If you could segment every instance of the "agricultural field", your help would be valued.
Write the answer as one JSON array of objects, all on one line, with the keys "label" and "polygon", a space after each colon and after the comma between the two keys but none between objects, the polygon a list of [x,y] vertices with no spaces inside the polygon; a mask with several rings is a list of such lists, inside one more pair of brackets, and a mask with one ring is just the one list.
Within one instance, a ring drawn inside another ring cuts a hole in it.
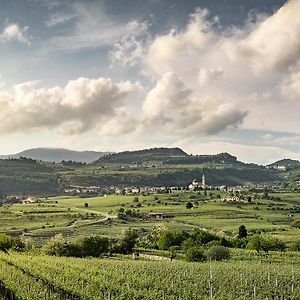
[{"label": "agricultural field", "polygon": [[[300,220],[300,213],[294,211],[300,204],[300,194],[294,193],[277,193],[271,196],[276,196],[278,200],[254,200],[250,203],[233,202],[225,203],[217,197],[219,192],[214,190],[206,196],[201,192],[183,192],[145,196],[139,195],[135,196],[109,195],[101,197],[85,198],[67,196],[40,198],[40,203],[32,204],[16,204],[0,207],[0,213],[1,217],[0,232],[9,233],[22,233],[27,237],[37,241],[41,238],[46,239],[60,232],[69,238],[87,235],[103,235],[112,237],[117,235],[129,227],[138,229],[143,228],[147,230],[159,225],[172,229],[184,229],[188,231],[192,228],[204,228],[225,236],[234,236],[237,232],[238,227],[243,224],[247,227],[249,233],[268,233],[278,237],[288,243],[295,241],[300,239],[299,229],[292,226],[296,221]],[[134,217],[130,216],[124,220],[117,217],[120,209],[138,214]],[[159,220],[147,218],[149,212],[158,212],[163,213],[163,219]],[[187,201],[193,203],[193,208],[187,210],[186,205]]]},{"label": "agricultural field", "polygon": [[[195,299],[299,299],[300,295],[299,268],[291,263],[275,263],[256,261],[207,262],[203,263],[187,263],[179,261],[136,261],[109,259],[84,259],[21,255],[13,253],[9,255],[0,254],[0,280],[5,287],[13,292],[18,299],[109,299],[113,300],[130,299],[143,299],[147,300],[160,299],[170,300],[181,299],[186,300]],[[11,279],[17,275],[17,281]]]}]

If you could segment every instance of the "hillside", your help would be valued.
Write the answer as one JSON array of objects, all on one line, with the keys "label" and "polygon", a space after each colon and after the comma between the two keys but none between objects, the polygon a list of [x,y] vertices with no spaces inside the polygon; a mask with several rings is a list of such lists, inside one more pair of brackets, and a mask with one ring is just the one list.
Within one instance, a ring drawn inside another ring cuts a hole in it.
[{"label": "hillside", "polygon": [[35,195],[41,195],[58,194],[58,177],[56,172],[62,170],[57,166],[51,163],[39,162],[31,159],[23,158],[18,159],[14,159],[0,160],[0,194],[17,195],[24,195],[28,194]]},{"label": "hillside", "polygon": [[284,167],[288,169],[292,169],[300,167],[300,161],[296,160],[288,159],[281,159],[283,160],[279,160],[273,163],[268,165],[268,167],[278,168],[279,167]]},{"label": "hillside", "polygon": [[165,160],[175,158],[181,158],[188,157],[188,154],[179,148],[150,148],[152,149],[147,149],[135,151],[128,151],[111,154],[106,155],[101,157],[96,163],[100,164],[103,163],[115,163],[130,164],[134,163],[155,162],[162,162]]},{"label": "hillside", "polygon": [[108,152],[84,151],[78,151],[65,149],[55,148],[35,148],[33,149],[29,149],[16,154],[8,155],[1,155],[0,158],[4,159],[9,158],[15,158],[24,157],[42,161],[55,162],[57,163],[63,161],[73,161],[86,163],[90,163],[98,159],[102,156],[108,154]]},{"label": "hillside", "polygon": [[237,158],[227,153],[222,153],[215,155],[189,155],[179,148],[154,148],[136,151],[128,151],[115,154],[110,154],[102,157],[92,164],[59,164],[34,160],[25,158],[0,160],[0,191],[5,194],[14,195],[30,194],[35,195],[53,195],[62,193],[62,188],[75,185],[84,186],[99,186],[103,188],[114,186],[186,186],[195,178],[199,179],[205,173],[208,185],[227,185],[231,186],[243,184],[276,182],[282,180],[280,171],[253,164],[246,164],[237,160]]}]

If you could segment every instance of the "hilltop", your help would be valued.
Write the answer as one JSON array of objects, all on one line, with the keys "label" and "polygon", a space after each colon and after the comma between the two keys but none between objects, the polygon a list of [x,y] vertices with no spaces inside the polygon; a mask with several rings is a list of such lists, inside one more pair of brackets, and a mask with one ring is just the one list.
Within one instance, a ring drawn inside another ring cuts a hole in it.
[{"label": "hilltop", "polygon": [[60,148],[35,148],[29,149],[15,154],[9,155],[1,155],[0,158],[4,159],[9,158],[17,158],[24,157],[43,161],[54,162],[58,163],[62,161],[73,161],[86,163],[90,163],[96,160],[100,157],[104,155],[108,154],[108,152],[84,151],[78,151]]},{"label": "hilltop", "polygon": [[300,167],[300,161],[296,160],[288,159],[281,159],[283,160],[279,160],[273,163],[268,165],[268,167],[278,168],[279,167],[285,167],[287,169],[291,169]]},{"label": "hilltop", "polygon": [[164,161],[168,159],[177,158],[184,158],[190,156],[180,148],[151,148],[149,149],[140,150],[134,151],[127,151],[111,154],[105,155],[99,158],[96,163],[118,163],[129,164],[133,163],[156,162],[160,162]]},{"label": "hilltop", "polygon": [[[244,163],[228,153],[222,153],[214,155],[190,155],[179,148],[153,148],[141,150],[107,154],[90,163],[60,163],[39,161],[27,158],[0,160],[0,191],[9,195],[31,194],[36,195],[46,195],[61,194],[64,188],[70,186],[97,186],[105,189],[114,186],[124,187],[129,186],[186,186],[195,178],[199,179],[204,173],[209,185],[227,185],[232,186],[246,184],[258,184],[279,182],[283,180],[289,181],[291,176],[282,179],[282,172],[276,169],[257,165]],[[63,157],[56,156],[57,161],[62,161]],[[292,175],[296,181],[298,172]],[[73,161],[79,159],[69,157]]]}]

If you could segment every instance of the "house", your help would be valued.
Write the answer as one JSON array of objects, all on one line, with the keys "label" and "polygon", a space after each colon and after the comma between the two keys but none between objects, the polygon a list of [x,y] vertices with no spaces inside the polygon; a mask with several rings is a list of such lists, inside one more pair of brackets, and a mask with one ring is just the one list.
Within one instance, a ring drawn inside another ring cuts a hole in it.
[{"label": "house", "polygon": [[163,219],[163,213],[154,212],[150,212],[149,214],[148,212],[148,218],[160,220],[161,219]]},{"label": "house", "polygon": [[39,201],[35,198],[29,197],[27,198],[23,200],[22,199],[22,204],[31,204],[36,203]]}]

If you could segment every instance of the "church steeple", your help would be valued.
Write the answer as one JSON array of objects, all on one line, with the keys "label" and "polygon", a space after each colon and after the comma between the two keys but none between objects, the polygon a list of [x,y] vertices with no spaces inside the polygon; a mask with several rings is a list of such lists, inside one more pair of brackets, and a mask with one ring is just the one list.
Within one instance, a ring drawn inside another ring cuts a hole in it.
[{"label": "church steeple", "polygon": [[202,178],[202,184],[201,185],[204,190],[206,187],[206,183],[205,176],[203,173]]}]

